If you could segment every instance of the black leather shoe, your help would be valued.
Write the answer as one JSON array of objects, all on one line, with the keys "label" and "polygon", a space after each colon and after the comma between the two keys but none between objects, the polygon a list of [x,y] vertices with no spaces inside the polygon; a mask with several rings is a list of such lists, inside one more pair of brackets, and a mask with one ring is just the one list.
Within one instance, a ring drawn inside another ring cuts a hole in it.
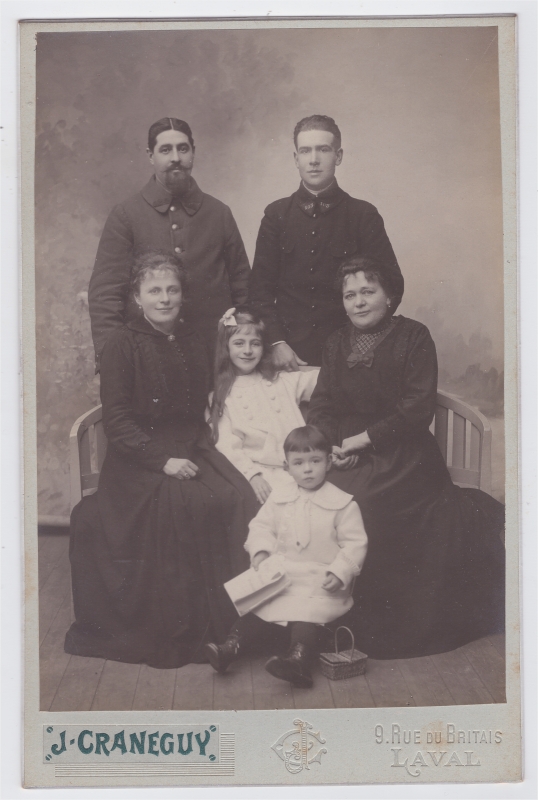
[{"label": "black leather shoe", "polygon": [[297,643],[290,650],[285,658],[274,656],[267,661],[265,668],[270,674],[277,678],[288,681],[293,685],[299,688],[310,688],[314,685],[309,665],[309,659],[307,651],[304,645]]},{"label": "black leather shoe", "polygon": [[204,648],[204,652],[213,668],[220,673],[224,673],[228,667],[238,656],[240,647],[238,635],[229,635],[226,640],[222,645],[211,643],[206,644]]}]

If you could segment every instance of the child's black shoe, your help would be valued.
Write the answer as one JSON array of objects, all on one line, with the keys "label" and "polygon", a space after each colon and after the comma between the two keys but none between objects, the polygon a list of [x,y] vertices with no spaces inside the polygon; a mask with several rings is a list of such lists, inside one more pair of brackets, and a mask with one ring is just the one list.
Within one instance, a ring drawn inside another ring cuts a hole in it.
[{"label": "child's black shoe", "polygon": [[212,667],[219,673],[224,673],[230,664],[238,657],[240,646],[239,636],[236,634],[230,634],[222,645],[211,643],[205,644],[204,651]]},{"label": "child's black shoe", "polygon": [[290,649],[286,657],[282,657],[274,656],[267,661],[265,668],[271,675],[280,679],[288,681],[293,685],[299,688],[310,688],[314,685],[309,665],[310,658],[306,647],[300,643],[296,643]]}]

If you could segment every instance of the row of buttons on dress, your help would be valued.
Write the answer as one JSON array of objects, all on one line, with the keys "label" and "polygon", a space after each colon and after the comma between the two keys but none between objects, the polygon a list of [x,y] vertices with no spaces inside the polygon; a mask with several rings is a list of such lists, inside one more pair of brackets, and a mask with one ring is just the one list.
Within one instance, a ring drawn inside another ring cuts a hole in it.
[{"label": "row of buttons on dress", "polygon": [[[250,412],[245,415],[248,420],[253,420],[254,416],[252,412],[249,411],[250,407],[249,402],[244,402],[242,406],[244,410]],[[269,396],[272,401],[277,402],[276,391],[273,391]],[[236,394],[238,400],[244,400],[246,399],[243,394],[243,391]],[[272,387],[273,383],[268,380],[264,380],[263,384],[268,387]],[[281,406],[276,406],[273,410],[277,413],[281,412]]]},{"label": "row of buttons on dress", "polygon": [[[179,356],[186,373],[187,370],[185,355],[177,343],[174,348]],[[187,398],[186,407],[186,411],[190,410],[191,400],[191,395],[190,384],[187,384],[186,394]],[[173,333],[167,336],[167,340],[172,343],[176,342],[176,337]]]}]

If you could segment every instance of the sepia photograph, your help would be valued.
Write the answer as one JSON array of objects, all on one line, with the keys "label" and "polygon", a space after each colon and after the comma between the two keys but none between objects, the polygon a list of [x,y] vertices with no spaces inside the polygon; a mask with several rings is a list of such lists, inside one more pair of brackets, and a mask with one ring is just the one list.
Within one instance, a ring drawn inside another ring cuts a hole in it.
[{"label": "sepia photograph", "polygon": [[[25,268],[35,283],[35,429],[26,433],[36,451],[35,527],[26,533],[30,568],[37,567],[39,624],[29,630],[27,657],[36,678],[34,713],[43,712],[45,769],[56,769],[53,785],[87,774],[79,764],[104,752],[109,763],[131,759],[158,753],[130,719],[104,715],[105,734],[68,712],[190,712],[169,717],[171,726],[194,722],[160,738],[161,755],[203,757],[220,712],[290,712],[277,723],[282,735],[270,748],[285,771],[260,782],[277,783],[330,756],[310,710],[400,709],[370,729],[371,744],[409,745],[400,714],[435,707],[431,722],[408,762],[390,750],[391,779],[449,780],[432,774],[438,764],[470,768],[456,780],[481,780],[479,744],[490,760],[504,735],[490,723],[504,706],[516,726],[518,686],[512,683],[512,705],[507,707],[506,659],[517,660],[517,637],[506,644],[507,550],[517,565],[517,478],[507,485],[505,430],[517,431],[516,384],[504,389],[515,362],[515,321],[505,315],[516,267],[506,262],[515,211],[502,178],[516,151],[507,135],[500,76],[514,21],[489,17],[403,25],[395,21],[288,25],[238,24],[28,23],[22,54],[35,60],[35,166],[24,197],[34,214]],[[472,731],[451,722],[458,707],[485,707]],[[226,776],[225,736],[220,732],[221,755],[210,757]],[[517,598],[517,566],[512,567],[507,588]],[[424,755],[444,742],[443,755]],[[505,774],[518,774],[515,757]],[[517,603],[508,616],[517,625]]]}]

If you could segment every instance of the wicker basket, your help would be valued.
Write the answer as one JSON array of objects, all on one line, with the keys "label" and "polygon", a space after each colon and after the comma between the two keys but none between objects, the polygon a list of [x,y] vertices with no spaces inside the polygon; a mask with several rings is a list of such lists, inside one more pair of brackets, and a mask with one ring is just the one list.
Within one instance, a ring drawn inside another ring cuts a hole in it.
[{"label": "wicker basket", "polygon": [[[319,662],[321,673],[331,680],[338,680],[353,677],[359,675],[364,674],[366,670],[367,655],[355,649],[354,637],[352,631],[348,628],[344,626],[339,626],[335,632],[335,652],[321,653],[319,657]],[[338,646],[338,631],[345,630],[350,634],[352,645],[352,650],[339,651]]]}]

